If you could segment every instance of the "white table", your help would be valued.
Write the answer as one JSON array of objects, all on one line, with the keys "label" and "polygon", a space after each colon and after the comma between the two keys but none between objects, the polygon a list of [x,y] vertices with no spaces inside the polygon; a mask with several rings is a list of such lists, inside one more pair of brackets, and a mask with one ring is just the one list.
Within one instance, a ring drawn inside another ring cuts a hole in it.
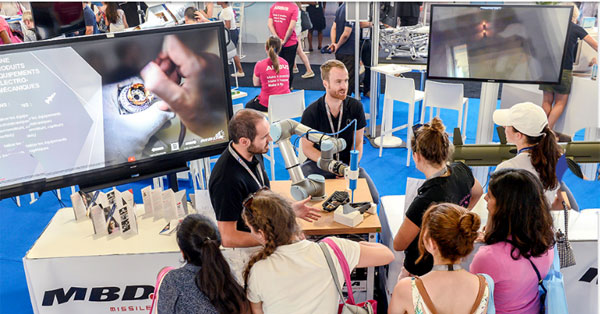
[{"label": "white table", "polygon": [[[179,267],[183,259],[175,239],[175,232],[167,236],[158,234],[167,223],[164,219],[156,220],[149,218],[138,219],[139,235],[123,236],[119,235],[101,236],[94,235],[93,228],[91,220],[75,221],[72,208],[63,208],[56,213],[42,234],[23,259],[29,292],[34,312],[39,313],[107,313],[121,311],[148,312],[151,302],[148,295],[153,292],[156,276],[161,268],[165,266]],[[144,210],[140,207],[135,211],[140,215]]]}]

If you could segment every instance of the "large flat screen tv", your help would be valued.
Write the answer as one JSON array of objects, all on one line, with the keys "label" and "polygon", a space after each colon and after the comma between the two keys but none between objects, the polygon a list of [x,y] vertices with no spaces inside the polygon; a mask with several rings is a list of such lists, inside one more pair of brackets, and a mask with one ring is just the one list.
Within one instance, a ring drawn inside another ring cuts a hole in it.
[{"label": "large flat screen tv", "polygon": [[500,5],[496,6],[437,4],[431,6],[431,18],[428,65],[428,79],[446,79],[539,84],[543,83],[556,84],[560,82],[562,66],[572,9],[570,6],[518,5]]},{"label": "large flat screen tv", "polygon": [[[229,141],[227,125],[232,114],[231,97],[226,56],[223,24],[217,22],[104,35],[98,35],[4,46],[0,46],[0,199],[31,192],[38,192],[71,185],[96,186],[111,182],[121,183],[129,180],[184,168],[187,161],[221,153]],[[164,69],[172,68],[169,78],[178,84],[192,84],[197,92],[197,120],[202,127],[191,132],[174,113],[161,110],[161,99],[146,89],[140,72],[148,63],[158,61]],[[201,60],[201,76],[194,79],[186,76],[189,72],[171,62],[163,49],[166,36],[175,36],[193,55]]]}]

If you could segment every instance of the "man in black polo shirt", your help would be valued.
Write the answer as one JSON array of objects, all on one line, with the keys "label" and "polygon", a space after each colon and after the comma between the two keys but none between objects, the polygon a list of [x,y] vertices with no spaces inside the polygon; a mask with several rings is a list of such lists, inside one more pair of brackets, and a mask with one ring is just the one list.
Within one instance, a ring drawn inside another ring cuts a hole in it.
[{"label": "man in black polo shirt", "polygon": [[[241,216],[243,208],[243,202],[246,197],[264,187],[270,187],[270,183],[265,170],[262,155],[267,152],[269,143],[272,139],[269,134],[270,126],[264,115],[254,109],[242,109],[236,113],[229,123],[228,129],[232,141],[220,156],[211,173],[209,181],[209,193],[216,216],[218,228],[221,235],[222,244],[225,248],[222,252],[229,264],[238,281],[242,282],[242,272],[251,255],[257,251],[256,247],[262,245],[250,232]],[[320,210],[306,205],[310,198],[291,204],[297,216],[310,222],[318,219]]]},{"label": "man in black polo shirt", "polygon": [[[359,153],[359,161],[362,156],[364,129],[366,121],[362,103],[354,98],[348,96],[348,72],[342,62],[337,60],[329,60],[321,66],[321,74],[326,94],[306,108],[302,116],[301,123],[313,129],[327,133],[339,132],[356,119],[356,135],[354,125],[349,127],[338,135],[346,141],[347,147],[342,151],[334,155],[335,159],[349,165],[350,159],[350,151],[356,149]],[[315,174],[320,174],[327,178],[335,178],[335,174],[319,169],[316,163],[321,154],[319,145],[315,144],[302,137],[301,142],[303,152],[309,159],[302,166],[304,175]],[[374,202],[378,204],[379,196],[376,187],[364,169],[360,167],[359,178],[366,178]]]},{"label": "man in black polo shirt", "polygon": [[[263,114],[251,109],[243,109],[236,113],[229,123],[229,131],[232,141],[216,162],[209,181],[209,191],[212,205],[215,211],[223,247],[252,247],[260,244],[250,233],[241,216],[243,208],[242,203],[247,196],[263,187],[271,187],[264,167],[262,154],[267,152],[269,143],[272,139],[269,134],[270,125]],[[298,217],[310,221],[319,219],[318,209],[306,206],[307,199],[294,203],[293,207]]]}]

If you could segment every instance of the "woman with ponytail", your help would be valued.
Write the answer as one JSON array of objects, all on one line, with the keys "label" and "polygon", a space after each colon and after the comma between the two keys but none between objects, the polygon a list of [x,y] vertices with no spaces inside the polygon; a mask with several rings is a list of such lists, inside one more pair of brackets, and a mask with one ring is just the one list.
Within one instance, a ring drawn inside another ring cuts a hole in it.
[{"label": "woman with ponytail", "polygon": [[[252,234],[263,245],[263,249],[251,258],[244,273],[245,288],[253,313],[337,313],[339,296],[325,257],[318,244],[304,239],[290,203],[279,195],[268,190],[259,190],[244,201],[244,209],[242,215]],[[393,253],[386,247],[377,243],[359,242],[331,237],[338,246],[347,260],[350,271],[357,267],[368,267],[389,264],[394,258]],[[342,285],[344,278],[339,264],[335,262],[338,274],[338,279]],[[330,249],[331,256],[335,253]]]},{"label": "woman with ponytail", "polygon": [[268,112],[268,106],[269,96],[290,93],[289,85],[290,69],[287,61],[278,56],[282,46],[279,38],[274,36],[270,36],[267,41],[265,47],[268,58],[262,60],[256,63],[253,76],[253,82],[254,86],[261,86],[261,91],[259,95],[245,105],[245,107],[264,112]]},{"label": "woman with ponytail", "polygon": [[425,254],[424,258],[419,258],[418,241],[424,212],[433,204],[446,202],[455,204],[472,209],[483,193],[480,183],[474,178],[470,168],[461,162],[447,163],[453,150],[442,121],[436,117],[429,124],[413,126],[413,138],[411,142],[411,146],[416,167],[420,171],[425,175],[426,180],[418,190],[418,193],[406,211],[405,217],[401,226],[394,239],[394,250],[405,252],[404,266],[400,277],[423,275],[432,270],[433,262],[431,255]]},{"label": "woman with ponytail", "polygon": [[532,314],[540,312],[540,295],[538,291],[538,279],[536,269],[541,278],[545,278],[552,264],[554,256],[554,246],[553,221],[547,203],[544,199],[543,190],[539,180],[532,172],[521,169],[503,169],[493,173],[490,179],[488,192],[485,197],[489,214],[484,237],[485,246],[480,247],[474,257],[470,267],[470,273],[487,273],[495,282],[494,301],[497,313],[528,313]]},{"label": "woman with ponytail", "polygon": [[164,278],[160,286],[158,305],[158,313],[162,314],[173,313],[212,313],[216,314],[241,313],[249,313],[250,309],[242,287],[236,281],[231,272],[229,267],[220,250],[221,240],[220,235],[214,223],[204,216],[197,214],[193,214],[186,217],[178,227],[177,236],[177,242],[186,263],[183,267],[170,271]]},{"label": "woman with ponytail", "polygon": [[442,203],[431,207],[424,213],[419,240],[419,248],[420,256],[418,260],[423,259],[426,253],[432,256],[434,265],[432,270],[422,277],[405,278],[400,280],[394,289],[388,313],[465,313],[494,313],[492,293],[494,286],[493,280],[488,275],[474,275],[463,269],[460,264],[461,260],[473,250],[474,244],[480,224],[480,219],[478,215],[454,204]]},{"label": "woman with ponytail", "polygon": [[557,162],[563,152],[557,142],[554,133],[548,128],[548,120],[544,111],[541,107],[529,102],[516,104],[509,109],[496,110],[493,115],[494,123],[504,127],[507,141],[516,145],[517,149],[517,156],[503,162],[498,165],[496,169],[511,168],[528,170],[540,179],[546,200],[557,209],[562,209],[562,197],[558,192],[560,184],[557,179],[556,172]]}]

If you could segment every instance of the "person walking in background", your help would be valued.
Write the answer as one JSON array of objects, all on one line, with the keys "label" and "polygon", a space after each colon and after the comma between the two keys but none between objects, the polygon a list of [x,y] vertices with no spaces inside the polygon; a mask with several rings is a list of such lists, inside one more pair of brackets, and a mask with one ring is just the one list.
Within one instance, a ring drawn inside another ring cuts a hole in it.
[{"label": "person walking in background", "polygon": [[[297,52],[298,40],[295,32],[295,28],[299,13],[298,6],[292,2],[277,2],[271,5],[268,22],[268,27],[272,35],[280,39],[282,44],[282,47],[279,56],[286,60],[288,65],[293,66],[295,57]],[[290,71],[289,87],[292,88],[293,76],[292,71]]]},{"label": "person walking in background", "polygon": [[88,35],[99,34],[100,32],[97,25],[96,16],[93,10],[89,7],[90,2],[82,2],[84,19],[85,27],[84,29],[79,31],[79,35]]},{"label": "person walking in background", "polygon": [[410,26],[417,25],[420,15],[420,8],[423,3],[421,2],[396,2],[397,9],[396,14],[400,20],[400,26]]},{"label": "person walking in background", "polygon": [[[296,23],[295,31],[298,39],[297,54],[300,58],[304,64],[306,68],[306,72],[300,78],[306,79],[314,77],[315,75],[311,67],[310,62],[306,54],[303,49],[302,41],[304,38],[302,34],[301,15],[299,13]],[[292,73],[299,73],[299,71],[294,58],[294,65]],[[301,2],[296,2],[300,12],[302,12]]]},{"label": "person walking in background", "polygon": [[158,303],[158,313],[165,314],[206,313],[214,314],[231,313],[250,313],[249,306],[242,288],[232,275],[231,270],[220,249],[221,241],[220,234],[213,222],[206,217],[198,214],[191,214],[184,219],[178,227],[176,239],[185,263],[182,267],[168,272],[160,285]]},{"label": "person walking in background", "polygon": [[479,216],[457,205],[449,203],[443,203],[431,206],[424,214],[419,241],[420,260],[426,255],[432,256],[434,265],[432,270],[422,277],[403,278],[395,286],[388,311],[389,314],[420,313],[435,313],[437,309],[441,309],[446,313],[494,313],[493,295],[494,281],[487,275],[478,275],[472,274],[462,268],[460,264],[461,260],[470,254],[473,249],[480,225],[480,220]]},{"label": "person walking in background", "polygon": [[308,30],[308,37],[309,47],[308,51],[311,52],[313,51],[313,43],[312,45],[313,34],[316,30],[317,34],[318,44],[318,48],[320,51],[322,47],[323,35],[323,31],[326,27],[326,22],[324,12],[326,6],[326,2],[304,2],[309,4],[306,10],[308,12],[313,28]]},{"label": "person walking in background", "polygon": [[[19,43],[22,42],[20,39],[15,36],[14,35],[10,27],[5,19],[1,16],[0,17],[0,45],[7,44],[15,43]],[[2,4],[0,1],[0,9],[2,9]]]},{"label": "person walking in background", "polygon": [[37,40],[37,36],[35,32],[35,27],[33,19],[32,12],[30,11],[25,11],[23,14],[21,23],[22,31],[23,29],[24,41],[27,42],[35,41]]},{"label": "person walking in background", "polygon": [[102,2],[106,8],[105,10],[106,18],[109,24],[109,32],[113,33],[123,31],[129,27],[125,16],[125,12],[120,8],[116,2]]},{"label": "person walking in background", "polygon": [[490,275],[495,282],[494,301],[497,313],[540,313],[540,302],[537,271],[541,278],[545,278],[551,267],[555,252],[553,248],[554,244],[553,221],[549,210],[549,206],[544,197],[542,185],[537,177],[529,171],[521,169],[503,169],[493,173],[490,178],[488,192],[485,197],[489,214],[484,237],[485,246],[480,247],[470,265],[470,273],[485,273]]},{"label": "person walking in background", "polygon": [[[221,6],[223,10],[218,14],[218,19],[224,23],[229,32],[230,39],[234,45],[236,49],[238,48],[239,36],[239,29],[236,24],[235,14],[232,7],[230,6],[229,2],[217,2],[217,4]],[[245,75],[241,63],[239,56],[236,54],[233,59],[237,70],[236,73],[231,74],[232,77],[244,77]]]}]

